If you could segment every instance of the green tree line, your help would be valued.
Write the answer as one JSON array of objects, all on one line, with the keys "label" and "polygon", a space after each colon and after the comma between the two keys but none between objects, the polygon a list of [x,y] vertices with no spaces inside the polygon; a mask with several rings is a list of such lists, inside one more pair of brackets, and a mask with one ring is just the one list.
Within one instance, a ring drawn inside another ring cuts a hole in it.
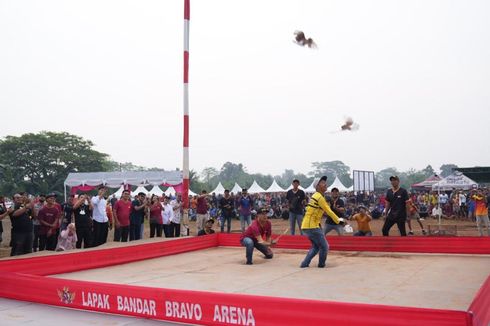
[{"label": "green tree line", "polygon": [[[0,194],[10,195],[18,191],[25,191],[32,194],[45,193],[51,191],[62,193],[64,180],[70,172],[128,171],[162,170],[157,167],[149,168],[135,165],[129,162],[114,162],[108,154],[96,151],[92,142],[81,137],[64,132],[55,132],[43,131],[38,133],[29,133],[18,136],[7,136],[0,140]],[[207,167],[200,172],[190,170],[191,189],[198,192],[204,189],[211,192],[221,182],[225,188],[231,189],[236,181],[242,187],[250,187],[254,180],[264,189],[270,186],[275,178],[280,187],[287,188],[293,179],[298,179],[305,188],[318,176],[325,175],[333,181],[336,175],[346,187],[350,187],[352,183],[350,167],[341,161],[313,162],[311,171],[306,173],[296,172],[291,169],[285,169],[282,174],[276,175],[248,172],[246,167],[241,163],[225,162],[221,168]],[[434,169],[429,165],[421,170],[411,169],[407,171],[400,171],[392,167],[378,171],[375,175],[375,183],[378,188],[385,188],[389,186],[389,176],[398,175],[403,185],[407,187],[414,183],[422,181],[435,173]],[[453,164],[445,164],[440,167],[440,173],[443,177],[449,175],[457,166]]]}]

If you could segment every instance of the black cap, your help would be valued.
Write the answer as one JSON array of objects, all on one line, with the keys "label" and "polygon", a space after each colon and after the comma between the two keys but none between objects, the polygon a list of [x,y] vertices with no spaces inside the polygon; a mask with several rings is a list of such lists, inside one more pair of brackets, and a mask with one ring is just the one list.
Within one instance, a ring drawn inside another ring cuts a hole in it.
[{"label": "black cap", "polygon": [[242,194],[244,192],[247,192],[247,188],[243,188],[242,190]]},{"label": "black cap", "polygon": [[138,195],[139,196],[145,196],[147,195],[143,192],[139,192]]},{"label": "black cap", "polygon": [[327,181],[327,176],[322,176],[319,181]]},{"label": "black cap", "polygon": [[397,176],[390,176],[389,180],[391,181],[396,180],[400,181],[399,180],[399,177]]},{"label": "black cap", "polygon": [[206,223],[210,222],[210,223],[214,224],[214,220],[215,219],[211,218],[207,220]]},{"label": "black cap", "polygon": [[259,208],[257,211],[257,214],[265,214],[269,213],[269,209],[268,209],[264,207],[263,208]]}]

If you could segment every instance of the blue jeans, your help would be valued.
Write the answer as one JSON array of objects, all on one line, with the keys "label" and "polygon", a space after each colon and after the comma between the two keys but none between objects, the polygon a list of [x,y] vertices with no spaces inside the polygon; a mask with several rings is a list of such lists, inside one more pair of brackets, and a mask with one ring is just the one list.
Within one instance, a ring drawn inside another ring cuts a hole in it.
[{"label": "blue jeans", "polygon": [[312,245],[305,258],[301,264],[301,267],[308,267],[311,261],[316,254],[319,253],[319,260],[318,267],[325,267],[329,246],[324,234],[321,228],[317,228],[313,229],[303,229],[303,231],[308,237]]},{"label": "blue jeans", "polygon": [[230,233],[231,231],[231,226],[232,216],[226,216],[222,215],[221,220],[221,232],[224,232],[224,227],[225,221],[227,224],[227,233]]},{"label": "blue jeans", "polygon": [[250,226],[251,222],[251,214],[245,215],[240,214],[240,217],[241,229],[243,233],[245,230],[245,224],[247,224],[247,227]]},{"label": "blue jeans", "polygon": [[326,223],[325,225],[324,234],[327,235],[330,231],[335,230],[338,234],[339,235],[343,235],[344,231],[344,227],[341,225],[334,225]]},{"label": "blue jeans", "polygon": [[246,255],[247,263],[250,264],[252,263],[253,250],[255,248],[265,255],[265,259],[269,259],[273,258],[273,256],[272,250],[271,252],[268,247],[259,243],[258,242],[254,243],[253,239],[249,238],[250,237],[245,237],[241,242],[242,246],[246,246]]},{"label": "blue jeans", "polygon": [[372,232],[370,231],[358,231],[354,233],[353,236],[372,236]]},{"label": "blue jeans", "polygon": [[301,229],[301,226],[303,218],[303,214],[293,213],[294,212],[289,212],[289,216],[290,230],[291,235],[295,235],[295,227],[296,227],[295,223],[297,223],[301,235],[303,235],[303,233]]}]

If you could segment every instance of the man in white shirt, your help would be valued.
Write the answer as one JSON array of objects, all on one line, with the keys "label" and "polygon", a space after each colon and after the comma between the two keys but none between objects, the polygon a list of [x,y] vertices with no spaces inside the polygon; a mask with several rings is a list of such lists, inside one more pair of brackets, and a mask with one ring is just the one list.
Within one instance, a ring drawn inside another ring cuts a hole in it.
[{"label": "man in white shirt", "polygon": [[170,223],[171,221],[174,217],[174,213],[173,208],[169,203],[169,199],[167,196],[164,200],[163,205],[162,217],[163,223],[163,230],[166,238],[172,237],[171,232],[171,227]]},{"label": "man in white shirt", "polygon": [[92,215],[93,219],[94,235],[94,240],[93,245],[98,246],[106,242],[108,233],[108,219],[106,209],[107,202],[104,196],[107,190],[105,186],[101,185],[98,189],[98,193],[97,196],[92,197],[91,201],[93,206],[93,211]]}]

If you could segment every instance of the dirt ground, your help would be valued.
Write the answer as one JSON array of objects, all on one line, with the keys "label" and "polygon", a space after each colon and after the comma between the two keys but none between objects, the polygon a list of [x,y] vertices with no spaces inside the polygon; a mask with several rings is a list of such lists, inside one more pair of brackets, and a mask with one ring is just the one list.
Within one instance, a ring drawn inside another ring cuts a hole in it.
[{"label": "dirt ground", "polygon": [[[475,222],[455,220],[443,220],[442,225],[456,225],[458,236],[479,236],[479,234]],[[3,239],[0,245],[0,258],[10,256],[10,250],[9,244],[10,240],[10,229],[11,227],[9,218],[2,221],[4,231],[2,237]],[[288,220],[276,219],[271,219],[273,234],[281,234],[289,225]],[[373,220],[370,224],[374,235],[382,235],[381,231],[384,221],[382,220]],[[430,225],[431,229],[437,227],[438,221],[435,219],[430,218],[422,221],[424,227],[427,231]],[[232,233],[240,233],[240,221],[234,219],[232,222]],[[416,221],[412,221],[412,227],[416,236],[421,236],[422,232],[420,227]],[[191,221],[190,224],[190,235],[195,235],[197,234],[195,222]],[[144,238],[148,238],[150,233],[148,221],[145,222]],[[397,236],[399,235],[396,225],[391,230],[390,235]],[[110,230],[108,238],[108,242],[113,242],[113,230]],[[351,224],[355,232],[357,229],[357,225],[355,221],[350,221],[350,226]],[[219,232],[220,230],[218,223],[215,223],[214,228],[215,231]],[[331,231],[327,236],[337,236],[336,231]],[[352,236],[352,234],[347,234],[344,236]],[[296,233],[298,233],[298,228],[296,228]]]}]

